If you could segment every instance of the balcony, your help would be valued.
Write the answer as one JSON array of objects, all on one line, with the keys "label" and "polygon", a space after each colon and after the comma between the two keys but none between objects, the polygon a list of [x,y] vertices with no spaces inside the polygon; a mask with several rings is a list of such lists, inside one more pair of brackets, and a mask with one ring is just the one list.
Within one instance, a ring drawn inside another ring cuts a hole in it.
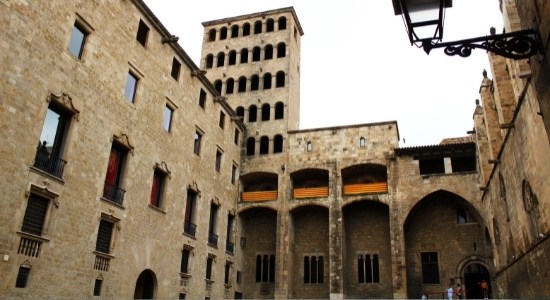
[{"label": "balcony", "polygon": [[184,225],[184,233],[189,235],[195,237],[196,231],[196,224],[194,224],[190,222],[185,222]]},{"label": "balcony", "polygon": [[208,244],[212,246],[217,247],[218,243],[218,235],[217,235],[214,233],[210,232],[208,236]]},{"label": "balcony", "polygon": [[328,197],[329,193],[329,191],[328,187],[313,187],[311,188],[295,188],[293,191],[293,197],[296,199],[306,198],[321,197]]},{"label": "balcony", "polygon": [[99,271],[103,271],[107,272],[109,269],[111,257],[107,255],[98,253],[99,252],[95,252],[95,258],[94,265],[94,269]]},{"label": "balcony", "polygon": [[54,157],[50,157],[47,153],[45,154],[38,152],[35,158],[34,167],[54,176],[61,178],[63,174],[64,168],[66,163],[63,159]]},{"label": "balcony", "polygon": [[104,187],[103,196],[105,198],[111,201],[120,205],[122,205],[124,200],[125,190],[124,190],[117,186],[112,185],[105,183]]},{"label": "balcony", "polygon": [[234,243],[228,240],[226,242],[226,252],[232,254],[234,254]]},{"label": "balcony", "polygon": [[34,257],[39,257],[40,252],[43,241],[39,239],[34,238],[27,236],[22,236],[20,242],[17,253],[20,254],[27,256]]},{"label": "balcony", "polygon": [[352,184],[344,185],[343,192],[344,195],[353,195],[364,194],[387,193],[387,190],[388,191],[386,182],[379,182],[379,183],[357,184]]},{"label": "balcony", "polygon": [[263,201],[270,201],[277,200],[277,190],[274,190],[270,191],[260,191],[246,192],[242,192],[242,196],[241,197],[242,201],[248,202]]}]

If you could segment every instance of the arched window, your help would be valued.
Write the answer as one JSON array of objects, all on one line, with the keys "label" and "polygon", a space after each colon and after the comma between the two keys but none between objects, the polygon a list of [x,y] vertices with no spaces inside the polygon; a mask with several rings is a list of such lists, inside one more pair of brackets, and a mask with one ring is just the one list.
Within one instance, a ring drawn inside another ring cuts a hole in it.
[{"label": "arched window", "polygon": [[242,75],[239,79],[238,86],[238,92],[245,92],[246,90],[246,81],[247,81],[245,77],[243,76]]},{"label": "arched window", "polygon": [[278,71],[276,75],[276,86],[277,88],[286,86],[285,85],[285,73],[282,71]]},{"label": "arched window", "polygon": [[268,154],[269,148],[269,138],[266,136],[262,136],[260,139],[260,154]]},{"label": "arched window", "polygon": [[236,52],[237,51],[233,50],[229,52],[229,59],[228,64],[231,65],[235,65],[236,63]]},{"label": "arched window", "polygon": [[222,82],[221,80],[217,80],[214,82],[214,86],[215,88],[218,92],[219,93],[221,94],[222,88]]},{"label": "arched window", "polygon": [[254,47],[253,50],[252,59],[253,63],[255,61],[259,61],[261,54],[260,56],[261,51],[260,47]]},{"label": "arched window", "polygon": [[282,16],[278,19],[278,29],[281,30],[285,30],[287,26],[286,27],[287,23],[286,25],[287,22],[286,17]]},{"label": "arched window", "polygon": [[251,122],[256,122],[257,120],[257,107],[255,105],[251,105],[248,110],[249,117],[248,121]]},{"label": "arched window", "polygon": [[264,59],[267,60],[272,59],[273,57],[273,46],[269,44],[265,46],[264,53]]},{"label": "arched window", "polygon": [[282,153],[283,149],[283,139],[282,135],[275,135],[273,143],[273,153]]},{"label": "arched window", "polygon": [[269,121],[270,119],[270,105],[266,103],[262,105],[261,114],[261,120],[264,121]]},{"label": "arched window", "polygon": [[213,67],[214,56],[212,54],[208,54],[206,57],[206,69],[209,69]]},{"label": "arched window", "polygon": [[267,256],[269,255],[257,255],[256,260],[256,282],[274,282],[275,274],[275,256],[273,255]]},{"label": "arched window", "polygon": [[312,151],[312,144],[311,142],[307,142],[306,146],[306,150],[309,152]]},{"label": "arched window", "polygon": [[465,209],[461,208],[458,208],[457,211],[457,223],[460,224],[464,224],[468,222],[467,214]]},{"label": "arched window", "polygon": [[226,94],[232,94],[234,90],[234,80],[233,78],[229,78],[228,80],[227,78],[226,85]]},{"label": "arched window", "polygon": [[240,106],[239,105],[236,109],[236,114],[237,116],[243,118],[244,120],[244,114],[245,112],[244,107]]},{"label": "arched window", "polygon": [[257,34],[262,33],[262,22],[260,21],[256,21],[254,24],[254,34]]},{"label": "arched window", "polygon": [[366,143],[366,141],[364,137],[361,137],[359,142],[359,146],[361,147],[365,147]]},{"label": "arched window", "polygon": [[281,58],[286,56],[286,45],[283,43],[279,43],[277,46],[277,58]]},{"label": "arched window", "polygon": [[231,38],[235,38],[238,37],[239,28],[238,25],[233,25],[231,28]]},{"label": "arched window", "polygon": [[208,41],[210,42],[215,41],[216,37],[216,30],[214,29],[210,29],[208,33]]},{"label": "arched window", "polygon": [[378,254],[371,255],[369,254],[364,255],[358,254],[358,283],[380,283],[379,268],[379,258]]},{"label": "arched window", "polygon": [[243,36],[247,36],[250,35],[250,24],[248,23],[244,23],[243,26]]},{"label": "arched window", "polygon": [[254,91],[259,89],[259,76],[257,75],[253,75],[251,78],[251,91]]},{"label": "arched window", "polygon": [[271,73],[265,73],[263,77],[263,89],[271,89],[271,85],[272,77]]},{"label": "arched window", "polygon": [[218,53],[217,58],[217,67],[221,67],[224,66],[225,62],[225,54],[223,52],[219,52],[221,53]]},{"label": "arched window", "polygon": [[241,51],[241,58],[240,63],[247,63],[248,61],[248,50],[247,48],[243,48]]},{"label": "arched window", "polygon": [[318,284],[324,282],[324,263],[323,256],[316,257],[315,255],[310,257],[306,256],[304,258],[304,283],[313,284]]},{"label": "arched window", "polygon": [[275,23],[273,19],[269,18],[268,20],[267,18],[266,27],[266,32],[273,32],[274,30],[274,23]]},{"label": "arched window", "polygon": [[225,40],[227,37],[227,32],[228,32],[226,27],[225,26],[221,28],[220,31],[220,40]]},{"label": "arched window", "polygon": [[275,105],[275,119],[283,119],[284,117],[284,104],[281,102],[277,102]]},{"label": "arched window", "polygon": [[247,140],[246,145],[246,155],[249,156],[253,156],[255,153],[255,140],[253,137],[249,137]]}]

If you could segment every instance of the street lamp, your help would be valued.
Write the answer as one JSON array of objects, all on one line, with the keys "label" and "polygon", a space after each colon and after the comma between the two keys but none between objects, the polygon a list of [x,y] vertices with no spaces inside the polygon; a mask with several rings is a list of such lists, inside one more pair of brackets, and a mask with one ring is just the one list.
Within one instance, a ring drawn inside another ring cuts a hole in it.
[{"label": "street lamp", "polygon": [[469,57],[473,48],[478,48],[487,50],[501,56],[513,59],[523,59],[542,52],[542,44],[539,32],[537,28],[524,30],[500,34],[496,34],[495,28],[491,28],[491,35],[469,39],[450,42],[441,42],[443,35],[443,26],[445,14],[445,9],[452,6],[452,0],[392,0],[394,8],[395,15],[402,15],[411,44],[422,47],[428,55],[433,48],[445,48],[444,53],[450,56],[458,55],[462,57]]}]

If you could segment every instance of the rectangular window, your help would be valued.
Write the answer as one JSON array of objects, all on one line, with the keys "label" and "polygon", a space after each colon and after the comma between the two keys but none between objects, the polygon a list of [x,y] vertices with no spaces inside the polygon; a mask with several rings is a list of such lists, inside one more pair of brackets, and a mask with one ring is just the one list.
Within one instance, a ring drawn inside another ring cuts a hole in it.
[{"label": "rectangular window", "polygon": [[75,22],[75,23],[72,30],[71,37],[69,44],[69,52],[74,56],[80,60],[82,57],[82,55],[86,39],[88,35],[88,32],[79,24]]},{"label": "rectangular window", "polygon": [[425,284],[440,284],[439,276],[438,257],[438,252],[421,252],[422,278],[422,282]]},{"label": "rectangular window", "polygon": [[184,293],[179,293],[179,299],[186,299],[186,294]]},{"label": "rectangular window", "polygon": [[110,253],[110,249],[112,236],[114,225],[115,224],[104,219],[101,219],[98,230],[98,232],[95,251],[108,254]]},{"label": "rectangular window", "polygon": [[170,107],[167,104],[164,109],[163,128],[165,131],[169,132],[171,131],[171,127],[173,112],[174,110]]},{"label": "rectangular window", "polygon": [[41,237],[44,226],[46,216],[49,205],[49,199],[36,195],[31,193],[28,199],[27,207],[25,213],[21,230],[23,232],[39,236]]},{"label": "rectangular window", "polygon": [[215,164],[215,168],[216,172],[220,172],[222,159],[222,153],[218,148],[216,151]]},{"label": "rectangular window", "polygon": [[68,133],[69,126],[72,114],[62,107],[52,102],[50,102],[45,118],[35,158],[34,167],[53,175],[57,177],[62,177],[63,172],[66,161],[62,159]]},{"label": "rectangular window", "polygon": [[256,255],[256,282],[274,282],[275,272],[275,255],[264,255]]},{"label": "rectangular window", "polygon": [[189,235],[194,236],[195,236],[196,229],[196,225],[193,223],[195,218],[195,211],[196,199],[197,193],[194,191],[188,188],[187,193],[187,198],[184,219],[184,232]]},{"label": "rectangular window", "polygon": [[226,245],[226,252],[232,254],[234,253],[234,247],[233,228],[234,224],[235,216],[231,214],[228,214],[227,223]]},{"label": "rectangular window", "polygon": [[201,88],[200,92],[199,101],[199,106],[204,109],[205,107],[207,97],[207,93]]},{"label": "rectangular window", "polygon": [[146,45],[148,35],[149,31],[149,27],[141,20],[140,20],[136,37],[137,41],[145,47]]},{"label": "rectangular window", "polygon": [[211,203],[210,211],[209,228],[208,244],[212,246],[217,246],[218,242],[218,235],[216,234],[217,220],[217,214],[219,206],[214,203]]},{"label": "rectangular window", "polygon": [[224,129],[225,123],[225,113],[221,111],[220,113],[219,122],[219,126],[220,128]]},{"label": "rectangular window", "polygon": [[242,280],[242,273],[241,271],[237,271],[236,276],[236,282],[240,284]]},{"label": "rectangular window", "polygon": [[212,257],[208,257],[207,259],[206,272],[206,279],[208,280],[212,280],[212,271],[213,259]]},{"label": "rectangular window", "polygon": [[182,251],[182,256],[181,261],[180,272],[183,273],[187,274],[189,271],[189,260],[191,252],[190,249],[184,248]]},{"label": "rectangular window", "polygon": [[234,163],[232,166],[231,175],[231,184],[235,185],[237,173],[237,167]]},{"label": "rectangular window", "polygon": [[172,66],[171,75],[175,80],[179,80],[178,79],[181,67],[181,64],[174,56]]},{"label": "rectangular window", "polygon": [[239,141],[240,131],[237,129],[235,129],[234,137],[234,141],[235,145],[239,145]]},{"label": "rectangular window", "polygon": [[131,72],[128,72],[127,80],[125,88],[125,97],[129,102],[134,103],[135,99],[138,82],[138,77]]},{"label": "rectangular window", "polygon": [[324,282],[324,263],[323,256],[304,256],[304,283],[309,284],[318,284]]},{"label": "rectangular window", "polygon": [[101,292],[103,280],[101,279],[95,279],[93,294],[95,296],[101,296]]},{"label": "rectangular window", "polygon": [[153,207],[161,208],[161,205],[164,188],[165,181],[166,175],[163,171],[157,169],[157,170],[154,171],[153,181],[150,200],[150,205],[155,206]]},{"label": "rectangular window", "polygon": [[229,281],[231,265],[231,262],[226,262],[225,266],[224,275],[224,284],[229,285]]},{"label": "rectangular window", "polygon": [[201,146],[202,138],[202,133],[197,130],[195,133],[194,144],[194,152],[196,155],[200,155]]},{"label": "rectangular window", "polygon": [[16,279],[16,283],[15,287],[18,288],[25,288],[27,285],[28,277],[30,273],[30,268],[25,266],[20,266],[19,269],[18,274]]},{"label": "rectangular window", "polygon": [[123,169],[125,161],[127,154],[127,150],[123,148],[115,143],[113,142],[109,158],[105,180],[104,190],[103,193],[103,197],[118,204],[122,205],[124,197],[125,191],[121,187],[123,179]]}]

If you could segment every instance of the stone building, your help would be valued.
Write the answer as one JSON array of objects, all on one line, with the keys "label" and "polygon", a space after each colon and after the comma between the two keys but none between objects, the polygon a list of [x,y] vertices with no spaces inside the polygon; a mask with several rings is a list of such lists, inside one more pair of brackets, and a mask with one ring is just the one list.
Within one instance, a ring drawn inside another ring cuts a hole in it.
[{"label": "stone building", "polygon": [[[68,2],[0,0],[2,15],[2,90],[5,96],[0,107],[0,160],[5,208],[0,214],[0,249],[2,253],[0,292],[2,298],[382,298],[417,298],[424,292],[440,298],[448,285],[463,284],[468,298],[483,297],[478,283],[486,279],[492,297],[542,298],[550,295],[548,280],[550,247],[548,241],[550,146],[543,119],[547,90],[539,86],[549,58],[534,67],[526,61],[511,61],[489,54],[494,80],[484,75],[474,113],[474,130],[466,137],[443,140],[441,144],[400,148],[397,121],[302,130],[299,126],[300,41],[304,33],[294,9],[290,7],[205,22],[201,63],[195,64],[142,0]],[[508,26],[521,26],[514,0],[500,3]],[[544,16],[549,6],[537,2],[537,16]]]}]

